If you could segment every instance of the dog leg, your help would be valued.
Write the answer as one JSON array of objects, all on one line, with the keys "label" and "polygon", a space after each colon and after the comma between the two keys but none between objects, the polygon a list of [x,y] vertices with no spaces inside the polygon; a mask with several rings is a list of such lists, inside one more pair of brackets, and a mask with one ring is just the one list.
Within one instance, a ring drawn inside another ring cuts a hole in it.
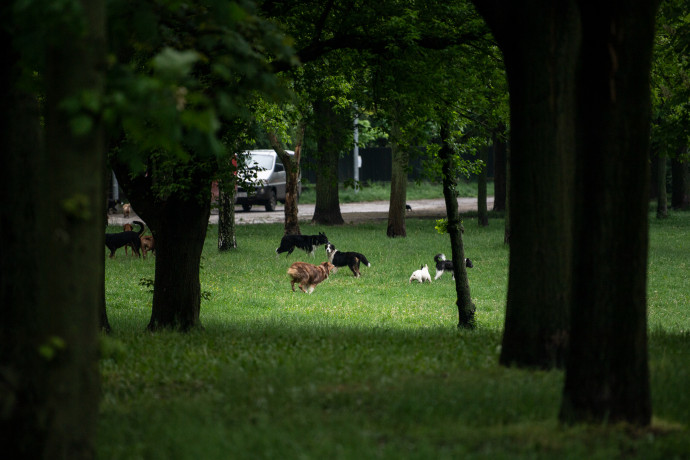
[{"label": "dog leg", "polygon": [[435,276],[435,278],[433,279],[437,280],[443,275],[444,271],[445,270],[438,270],[437,268]]}]

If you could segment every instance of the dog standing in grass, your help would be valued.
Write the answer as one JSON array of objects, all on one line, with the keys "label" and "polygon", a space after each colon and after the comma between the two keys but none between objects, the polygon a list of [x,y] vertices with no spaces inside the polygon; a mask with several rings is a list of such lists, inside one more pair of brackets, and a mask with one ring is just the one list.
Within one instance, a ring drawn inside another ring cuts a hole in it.
[{"label": "dog standing in grass", "polygon": [[140,235],[141,249],[143,254],[143,258],[146,259],[147,255],[147,252],[151,252],[155,257],[155,241],[153,235]]},{"label": "dog standing in grass", "polygon": [[117,249],[124,246],[131,246],[134,253],[139,257],[140,255],[140,248],[141,244],[140,237],[145,229],[144,223],[139,221],[134,221],[132,222],[140,227],[139,232],[131,231],[125,231],[117,233],[105,233],[105,244],[110,251],[109,258],[114,258]]},{"label": "dog standing in grass", "polygon": [[345,266],[348,266],[356,278],[361,276],[359,268],[361,262],[363,263],[368,267],[372,266],[363,254],[356,252],[342,252],[335,248],[335,247],[332,243],[328,242],[325,248],[329,262],[330,262],[337,268]]},{"label": "dog standing in grass", "polygon": [[317,235],[311,235],[289,234],[282,237],[279,247],[276,250],[276,254],[280,255],[281,253],[286,252],[288,257],[296,248],[302,249],[313,257],[315,249],[318,246],[328,243],[328,239],[324,233],[321,232]]},{"label": "dog standing in grass", "polygon": [[431,284],[431,278],[428,269],[428,265],[424,263],[421,268],[413,272],[409,279],[408,283],[410,283],[414,280],[418,281],[419,283],[423,283],[427,281]]},{"label": "dog standing in grass", "polygon": [[[434,280],[436,280],[442,276],[445,271],[450,271],[454,280],[453,265],[453,260],[447,260],[444,254],[440,253],[435,255],[434,257],[436,272]],[[465,258],[465,268],[473,268],[473,263],[469,258]]]},{"label": "dog standing in grass", "polygon": [[287,273],[291,279],[291,286],[293,293],[295,290],[294,285],[298,282],[300,290],[311,295],[316,285],[328,278],[329,274],[333,271],[334,265],[328,262],[325,262],[319,265],[315,265],[303,262],[295,262],[288,268]]}]

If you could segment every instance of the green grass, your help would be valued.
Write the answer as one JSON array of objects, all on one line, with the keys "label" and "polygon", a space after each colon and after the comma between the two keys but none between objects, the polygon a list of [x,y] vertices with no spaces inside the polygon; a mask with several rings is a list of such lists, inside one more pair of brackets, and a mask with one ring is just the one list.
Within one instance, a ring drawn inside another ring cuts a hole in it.
[{"label": "green grass", "polygon": [[[346,187],[341,184],[339,188],[339,198],[341,203],[361,202],[372,201],[389,200],[390,196],[390,182],[363,182],[357,193],[350,187]],[[443,194],[442,185],[438,183],[422,182],[418,183],[413,181],[408,183],[407,190],[407,200],[432,199],[443,199]],[[476,197],[478,192],[476,180],[469,181],[462,179],[458,181],[457,189],[460,197]],[[316,194],[314,185],[303,182],[302,193],[300,196],[300,203],[306,203],[311,204],[315,203]],[[487,195],[493,196],[493,182],[488,182],[487,187]]]},{"label": "green grass", "polygon": [[[279,259],[273,254],[282,233],[282,225],[238,225],[238,250],[222,255],[216,251],[216,227],[210,227],[202,263],[202,287],[211,297],[202,302],[201,319],[205,329],[183,334],[172,332],[144,333],[150,314],[151,293],[139,280],[153,277],[154,260],[141,261],[119,255],[115,260],[106,259],[106,300],[114,334],[104,340],[103,389],[97,456],[110,459],[377,458],[557,458],[561,459],[660,458],[688,458],[690,447],[690,326],[687,259],[690,252],[690,213],[674,213],[664,221],[651,220],[649,294],[650,361],[655,429],[639,432],[619,426],[565,428],[556,423],[564,373],[508,369],[497,365],[506,296],[508,251],[503,244],[503,220],[492,219],[488,228],[479,228],[469,217],[465,224],[465,248],[475,267],[468,271],[472,295],[477,307],[477,331],[458,330],[453,281],[447,275],[430,285],[407,284],[411,271],[422,263],[431,263],[435,252],[450,252],[448,237],[435,233],[433,220],[407,219],[408,238],[387,239],[384,223],[325,228],[302,224],[302,233],[324,231],[339,248],[362,251],[373,264],[356,280],[346,268],[331,276],[310,295],[291,292],[285,269],[296,260],[313,261],[301,251]],[[313,262],[326,260],[322,247]]]}]

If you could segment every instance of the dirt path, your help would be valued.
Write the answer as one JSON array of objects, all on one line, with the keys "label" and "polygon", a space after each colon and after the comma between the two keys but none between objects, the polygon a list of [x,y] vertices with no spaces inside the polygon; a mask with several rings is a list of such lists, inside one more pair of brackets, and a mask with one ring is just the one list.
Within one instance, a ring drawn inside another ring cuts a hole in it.
[{"label": "dirt path", "polygon": [[[386,220],[388,216],[389,201],[375,201],[373,202],[346,203],[340,204],[342,217],[346,223],[356,223],[368,221]],[[261,207],[257,207],[249,212],[243,212],[240,206],[236,207],[235,219],[237,224],[272,223],[279,223],[284,221],[284,207],[279,204],[275,212],[267,212]],[[412,209],[406,214],[410,218],[442,218],[446,216],[445,203],[443,199],[427,199],[423,200],[409,200],[408,204]],[[299,221],[311,221],[314,211],[314,204],[299,204],[298,209]],[[477,209],[477,198],[458,198],[458,204],[460,212],[472,211]],[[121,213],[108,216],[110,225],[120,225],[139,218],[134,213],[128,218],[124,218]],[[212,214],[209,222],[216,225],[218,221],[217,214]],[[487,205],[490,210],[493,205],[493,197],[488,197]]]}]

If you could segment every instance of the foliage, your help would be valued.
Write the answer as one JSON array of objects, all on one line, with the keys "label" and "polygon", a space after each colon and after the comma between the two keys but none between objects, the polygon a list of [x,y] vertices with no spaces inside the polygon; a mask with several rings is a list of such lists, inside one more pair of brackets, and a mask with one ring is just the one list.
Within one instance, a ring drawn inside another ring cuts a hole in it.
[{"label": "foliage", "polygon": [[[282,233],[282,225],[238,225],[238,237],[247,242],[234,252],[218,255],[212,226],[204,252],[203,289],[212,293],[202,312],[203,332],[142,334],[150,309],[150,295],[136,281],[153,273],[154,262],[122,257],[106,260],[106,296],[114,331],[101,361],[103,388],[98,447],[98,458],[226,458],[231,451],[234,458],[378,458],[682,458],[689,449],[690,397],[685,389],[690,383],[688,347],[690,323],[684,307],[690,302],[684,287],[690,213],[673,213],[665,222],[651,219],[649,292],[650,360],[655,419],[652,429],[639,431],[623,426],[564,427],[556,422],[564,375],[558,371],[530,371],[498,366],[506,291],[508,252],[503,243],[503,225],[467,227],[463,238],[475,268],[467,270],[477,308],[478,330],[456,330],[455,288],[447,275],[429,285],[408,285],[409,272],[420,263],[430,263],[434,253],[448,251],[448,236],[436,234],[433,219],[407,219],[408,239],[386,239],[382,223],[328,228],[325,232],[338,247],[364,252],[372,263],[358,280],[343,269],[318,286],[312,295],[290,292],[286,269],[295,260],[310,260],[305,254],[276,259],[273,251]],[[322,249],[313,262],[326,260]]]}]

